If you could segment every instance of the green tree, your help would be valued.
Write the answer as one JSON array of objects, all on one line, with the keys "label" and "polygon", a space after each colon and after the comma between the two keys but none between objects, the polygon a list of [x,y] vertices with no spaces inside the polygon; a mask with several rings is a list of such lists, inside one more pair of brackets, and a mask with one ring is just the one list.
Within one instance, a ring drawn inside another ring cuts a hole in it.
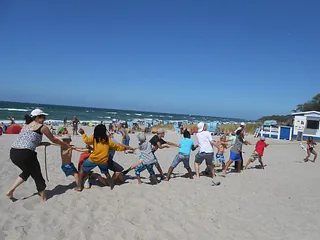
[{"label": "green tree", "polygon": [[308,111],[320,111],[320,93],[317,94],[317,95],[312,98],[312,100],[305,102],[307,103],[297,105],[296,109],[295,110],[296,112],[303,111],[301,112]]}]

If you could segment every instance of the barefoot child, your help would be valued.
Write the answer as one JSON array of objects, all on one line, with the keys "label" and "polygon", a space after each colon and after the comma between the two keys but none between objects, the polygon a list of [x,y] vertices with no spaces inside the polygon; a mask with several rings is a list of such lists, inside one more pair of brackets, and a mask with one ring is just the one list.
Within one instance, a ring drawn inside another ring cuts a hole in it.
[{"label": "barefoot child", "polygon": [[[78,172],[73,163],[72,162],[72,147],[71,147],[67,149],[62,146],[61,147],[60,149],[61,153],[61,157],[62,163],[61,168],[64,173],[65,173],[66,177],[70,176],[70,175],[74,176],[75,180],[75,181],[78,185]],[[70,145],[71,141],[71,136],[67,135],[63,135],[61,138],[61,139],[65,144]]]},{"label": "barefoot child", "polygon": [[146,137],[143,133],[139,133],[138,135],[139,147],[138,147],[140,151],[142,159],[142,163],[139,164],[135,169],[135,176],[136,174],[138,180],[138,184],[142,183],[140,175],[140,173],[146,169],[147,169],[150,175],[150,177],[154,184],[158,183],[157,177],[156,179],[155,173],[153,169],[154,164],[156,163],[156,159],[154,155],[152,150],[152,146],[150,142],[146,141]]},{"label": "barefoot child", "polygon": [[314,158],[312,162],[315,162],[317,157],[317,152],[314,150],[316,143],[313,139],[312,137],[309,137],[307,141],[307,155],[305,159],[304,160],[306,163],[309,159],[309,158],[311,155],[312,153],[314,156]]},{"label": "barefoot child", "polygon": [[229,148],[228,147],[227,144],[227,140],[225,135],[224,135],[220,137],[220,141],[217,142],[216,145],[218,149],[218,151],[216,155],[215,165],[216,167],[220,166],[221,163],[222,165],[222,170],[225,166],[225,160],[224,155],[225,149]]},{"label": "barefoot child", "polygon": [[130,147],[125,147],[118,144],[113,143],[107,135],[106,130],[106,126],[101,124],[100,124],[95,127],[93,136],[89,137],[85,134],[83,129],[80,129],[79,132],[82,136],[83,141],[87,144],[93,145],[93,151],[83,164],[80,173],[79,171],[79,176],[78,187],[74,190],[79,191],[83,190],[82,182],[82,178],[85,172],[90,172],[94,167],[99,167],[101,173],[106,175],[107,179],[111,187],[112,190],[114,186],[113,184],[113,180],[110,176],[108,172],[108,159],[109,149],[111,148],[117,151],[123,151],[127,149],[132,150],[134,149]]},{"label": "barefoot child", "polygon": [[193,174],[191,170],[189,162],[191,150],[193,151],[199,146],[194,146],[194,143],[192,139],[191,140],[191,135],[189,131],[185,130],[183,133],[184,139],[183,138],[180,142],[180,147],[179,152],[176,156],[168,170],[167,177],[163,180],[165,181],[169,181],[171,174],[176,167],[177,167],[179,163],[183,162],[185,168],[187,169],[189,176],[190,179],[193,179]]},{"label": "barefoot child", "polygon": [[264,165],[262,161],[262,157],[264,152],[264,150],[269,144],[268,145],[265,141],[265,137],[263,136],[262,135],[260,139],[256,144],[255,149],[251,156],[248,160],[246,164],[245,169],[247,169],[250,163],[254,162],[257,158],[258,159],[261,165],[261,168],[264,169]]}]

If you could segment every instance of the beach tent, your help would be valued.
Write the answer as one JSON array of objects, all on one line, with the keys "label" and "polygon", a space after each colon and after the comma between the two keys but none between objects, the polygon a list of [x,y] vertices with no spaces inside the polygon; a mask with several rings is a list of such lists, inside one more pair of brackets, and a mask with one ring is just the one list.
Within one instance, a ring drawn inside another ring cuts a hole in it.
[{"label": "beach tent", "polygon": [[12,124],[14,125],[9,126],[6,131],[5,134],[19,134],[22,128],[23,127],[17,124]]}]

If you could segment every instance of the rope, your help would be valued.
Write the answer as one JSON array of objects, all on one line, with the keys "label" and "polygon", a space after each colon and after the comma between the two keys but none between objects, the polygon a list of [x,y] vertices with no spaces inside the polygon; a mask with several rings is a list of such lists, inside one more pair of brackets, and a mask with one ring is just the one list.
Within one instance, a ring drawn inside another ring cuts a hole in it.
[{"label": "rope", "polygon": [[48,175],[47,166],[47,152],[46,151],[47,147],[45,145],[44,149],[45,159],[45,168],[46,178],[49,183]]}]

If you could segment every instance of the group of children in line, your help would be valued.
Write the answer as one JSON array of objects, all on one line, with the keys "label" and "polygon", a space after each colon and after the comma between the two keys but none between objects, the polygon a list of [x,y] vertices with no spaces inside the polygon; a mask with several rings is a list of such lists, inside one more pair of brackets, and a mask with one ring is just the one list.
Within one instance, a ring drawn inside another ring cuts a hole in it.
[{"label": "group of children in line", "polygon": [[[66,176],[74,176],[77,186],[75,190],[80,191],[91,186],[90,179],[94,178],[105,185],[109,184],[112,190],[115,180],[124,181],[124,176],[133,169],[140,185],[142,183],[140,175],[142,171],[147,170],[150,175],[150,179],[153,184],[159,183],[153,167],[156,167],[162,180],[169,181],[173,170],[182,162],[189,178],[193,180],[193,173],[190,166],[190,156],[191,152],[199,148],[199,152],[195,155],[195,161],[194,165],[196,173],[196,177],[200,178],[199,166],[205,161],[207,168],[206,172],[212,177],[212,186],[220,185],[220,181],[216,181],[215,167],[222,166],[222,176],[226,175],[228,169],[232,163],[242,160],[242,144],[251,144],[244,140],[244,131],[245,125],[236,130],[236,138],[227,140],[226,136],[221,136],[219,141],[213,140],[211,133],[207,131],[207,127],[205,123],[198,123],[198,129],[197,138],[198,144],[194,144],[189,131],[185,130],[183,133],[183,138],[179,144],[168,142],[163,139],[165,135],[165,130],[160,128],[154,136],[148,142],[145,133],[139,133],[137,136],[139,143],[140,156],[138,161],[126,170],[119,164],[112,160],[116,151],[123,151],[128,150],[135,151],[136,149],[124,144],[117,143],[113,136],[113,132],[108,132],[104,124],[100,124],[95,127],[93,136],[89,137],[85,134],[84,130],[80,129],[79,131],[85,144],[87,144],[86,148],[79,148],[71,145],[71,138],[68,134],[61,137],[62,141],[71,147],[68,149],[61,148],[62,170]],[[172,146],[178,147],[179,151],[173,160],[165,176],[155,154],[158,149],[168,148]],[[265,166],[262,161],[264,150],[267,145],[263,136],[261,138],[256,144],[255,150],[247,162],[245,168],[247,169],[250,163],[258,159],[263,169]],[[77,169],[72,162],[72,150],[82,152]],[[229,160],[225,162],[224,154],[226,149],[231,147]],[[105,178],[91,171],[95,167],[99,168],[101,173],[107,177]],[[218,150],[214,160],[214,148],[215,146]],[[109,174],[109,170],[114,172],[112,176]],[[121,132],[124,138],[125,133]]]}]

